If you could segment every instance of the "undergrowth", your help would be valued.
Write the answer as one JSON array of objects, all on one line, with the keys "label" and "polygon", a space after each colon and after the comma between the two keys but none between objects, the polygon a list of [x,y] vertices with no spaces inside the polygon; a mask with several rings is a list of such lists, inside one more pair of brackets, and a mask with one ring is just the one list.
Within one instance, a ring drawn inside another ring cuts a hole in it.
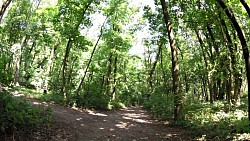
[{"label": "undergrowth", "polygon": [[42,110],[38,108],[33,106],[27,101],[23,98],[19,97],[14,97],[7,91],[2,91],[4,92],[0,92],[0,114],[1,112],[0,121],[0,138],[3,140],[26,140],[20,138],[26,137],[30,135],[38,129],[41,128],[49,128],[53,117],[51,109],[47,108],[46,108]]},{"label": "undergrowth", "polygon": [[25,88],[21,88],[17,90],[19,91],[27,97],[30,97],[35,98],[48,102],[52,102],[56,104],[60,104],[64,105],[73,106],[74,104],[78,107],[83,108],[92,108],[102,110],[111,110],[125,108],[126,106],[123,102],[119,101],[110,101],[108,97],[107,96],[100,93],[84,94],[80,95],[77,99],[73,94],[69,94],[67,99],[65,100],[63,96],[63,95],[55,93],[48,92],[47,94],[42,93],[38,92],[35,90]]},{"label": "undergrowth", "polygon": [[245,97],[243,97],[241,102],[237,104],[230,106],[227,102],[223,101],[216,101],[212,104],[206,102],[204,103],[194,101],[190,98],[183,107],[183,113],[182,111],[183,118],[178,123],[183,126],[188,127],[191,135],[195,137],[199,137],[204,139],[217,140],[226,140],[224,139],[233,140],[237,140],[243,136],[244,138],[248,138],[250,131],[249,125],[250,123],[247,117],[247,105],[245,101]]},{"label": "undergrowth", "polygon": [[[180,113],[181,117],[175,124],[182,127],[186,127],[189,135],[195,139],[200,140],[243,140],[250,139],[250,130],[249,125],[250,123],[247,117],[247,100],[246,96],[241,98],[241,102],[229,106],[226,101],[215,101],[212,105],[208,102],[200,102],[197,100],[192,98],[192,96],[186,95],[183,101],[182,112]],[[157,93],[153,93],[144,103],[144,107],[148,109],[153,113],[156,118],[161,119],[168,119],[168,120],[173,118],[173,99],[171,95],[169,96]]]}]

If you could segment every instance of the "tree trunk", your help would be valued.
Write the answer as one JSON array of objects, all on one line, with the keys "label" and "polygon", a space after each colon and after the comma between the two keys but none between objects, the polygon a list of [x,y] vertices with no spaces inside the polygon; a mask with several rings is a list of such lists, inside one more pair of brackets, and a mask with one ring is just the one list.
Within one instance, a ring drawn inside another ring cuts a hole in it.
[{"label": "tree trunk", "polygon": [[[236,62],[235,51],[233,47],[233,42],[229,33],[229,32],[228,28],[224,19],[220,16],[220,21],[222,25],[222,26],[224,29],[224,33],[226,37],[227,45],[230,53],[231,63],[231,69],[229,69],[230,73],[230,79],[228,83],[232,83],[231,76],[232,78],[231,74],[232,74],[234,79],[235,79],[234,86],[234,90],[232,87],[232,84],[228,84],[226,85],[231,87],[227,88],[228,91],[228,89],[232,90],[233,89],[235,95],[238,92],[234,91],[237,90],[237,84],[238,86],[237,81],[238,83],[237,78],[237,71]],[[230,94],[231,96],[231,91]]]},{"label": "tree trunk", "polygon": [[19,86],[20,69],[22,62],[22,58],[23,46],[27,43],[28,37],[28,35],[25,35],[22,40],[21,44],[20,45],[20,49],[18,49],[18,54],[15,64],[16,66],[15,67],[14,82],[13,82],[15,86]]},{"label": "tree trunk", "polygon": [[[220,66],[221,65],[220,56],[219,48],[216,42],[214,34],[211,27],[208,25],[207,24],[207,29],[213,45],[215,52],[216,52],[213,58],[212,57],[214,63],[217,59]],[[221,86],[221,79],[217,77],[214,79],[212,79],[214,84],[213,86],[215,87],[213,87],[214,91],[213,94],[214,98],[212,99],[216,100],[217,99],[220,92]],[[220,77],[221,76],[220,69],[218,72],[218,68],[216,68],[216,72],[213,72],[215,73],[211,75],[217,74],[218,76],[218,73]]]},{"label": "tree trunk", "polygon": [[100,34],[92,51],[91,54],[90,58],[86,67],[84,73],[83,77],[79,85],[78,86],[77,90],[76,91],[77,98],[79,96],[79,92],[82,86],[87,73],[89,67],[92,61],[92,59],[96,50],[97,47],[102,36],[103,32],[104,31],[102,31],[108,17],[104,20],[104,21],[102,25],[100,30]]},{"label": "tree trunk", "polygon": [[66,99],[66,80],[67,66],[68,58],[70,53],[70,49],[71,43],[72,42],[71,37],[69,37],[65,52],[63,63],[62,74],[62,85],[61,92],[65,99]]},{"label": "tree trunk", "polygon": [[[70,52],[70,45],[72,41],[72,38],[76,38],[75,37],[74,35],[70,35],[68,41],[66,48],[65,54],[63,62],[62,77],[63,75],[62,80],[62,85],[61,92],[64,96],[65,100],[66,98],[66,82],[67,84],[66,79],[67,67],[67,63]],[[78,29],[80,25],[83,21],[85,16],[85,14],[88,9],[93,1],[94,0],[89,0],[86,4],[84,8],[83,10],[82,8],[82,16],[81,16],[79,21],[78,21],[76,26],[75,26],[73,30],[72,28],[72,32],[75,32],[77,29],[78,31]]]},{"label": "tree trunk", "polygon": [[161,56],[160,60],[161,66],[163,77],[164,82],[163,82],[165,87],[165,91],[163,91],[167,94],[168,94],[167,89],[167,84],[166,73],[164,69],[163,62],[163,49],[160,54]]},{"label": "tree trunk", "polygon": [[209,71],[208,64],[207,56],[206,55],[203,42],[201,38],[197,29],[195,29],[195,32],[201,47],[203,57],[205,65],[206,73],[206,78],[209,90],[210,103],[213,103],[214,92],[212,87],[211,80],[211,79],[208,72]]},{"label": "tree trunk", "polygon": [[12,0],[8,0],[4,1],[0,11],[0,24],[2,20],[5,12],[6,12],[6,10],[10,4]]},{"label": "tree trunk", "polygon": [[151,91],[153,86],[152,78],[155,71],[156,66],[159,59],[161,53],[162,47],[163,44],[161,43],[158,48],[158,51],[154,62],[153,65],[152,69],[150,70],[149,75],[148,81],[149,85],[151,87]]},{"label": "tree trunk", "polygon": [[[78,58],[78,56],[76,56],[72,61],[70,64],[71,64],[71,66],[69,72],[68,79],[67,80],[68,86],[67,84],[66,89],[67,89],[71,90],[69,92],[71,92],[72,88],[72,83],[73,79],[72,76],[74,68],[74,65]],[[67,91],[66,95],[66,99],[65,99],[67,104],[69,104],[70,103],[69,94]]]},{"label": "tree trunk", "polygon": [[110,54],[107,64],[106,69],[107,67],[106,71],[107,70],[106,74],[105,83],[105,90],[104,94],[108,94],[110,90],[109,81],[110,83],[112,68],[112,57],[113,55],[111,51]]},{"label": "tree trunk", "polygon": [[249,18],[250,16],[250,9],[248,5],[245,0],[240,0],[240,1],[246,10],[248,14]]},{"label": "tree trunk", "polygon": [[116,91],[117,79],[116,80],[117,74],[117,64],[118,60],[117,55],[115,55],[114,62],[114,83],[112,95],[112,100],[115,100],[116,95]]},{"label": "tree trunk", "polygon": [[50,55],[48,62],[47,71],[46,69],[46,73],[45,76],[46,74],[44,85],[44,94],[47,94],[48,89],[49,77],[51,70],[53,66],[53,60],[55,52],[55,48],[60,45],[59,44],[58,42],[58,44],[54,46],[51,50]]},{"label": "tree trunk", "polygon": [[248,84],[248,117],[250,121],[250,82],[249,84],[250,78],[250,62],[249,51],[248,49],[246,40],[244,35],[236,19],[232,10],[226,6],[226,4],[221,0],[217,0],[218,4],[219,3],[221,7],[225,12],[228,17],[231,21],[235,29],[238,34],[238,37],[241,43],[242,48],[243,52],[243,54],[245,62],[246,72]]},{"label": "tree trunk", "polygon": [[176,44],[176,40],[174,34],[174,33],[170,19],[167,7],[165,0],[161,0],[161,4],[163,13],[166,26],[168,34],[168,37],[170,44],[172,56],[172,72],[173,82],[174,100],[174,118],[176,121],[179,117],[179,113],[181,109],[181,100],[180,83],[180,74],[179,70],[180,70],[178,59],[178,50]]}]

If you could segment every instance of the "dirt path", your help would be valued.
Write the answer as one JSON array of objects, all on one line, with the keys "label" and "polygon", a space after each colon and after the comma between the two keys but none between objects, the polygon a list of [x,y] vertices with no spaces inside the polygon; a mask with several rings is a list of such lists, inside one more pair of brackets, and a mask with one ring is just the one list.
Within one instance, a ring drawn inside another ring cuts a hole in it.
[{"label": "dirt path", "polygon": [[170,126],[166,123],[157,121],[150,118],[149,113],[140,107],[132,107],[125,109],[114,111],[102,111],[82,110],[69,108],[58,105],[52,104],[48,104],[35,99],[29,99],[33,104],[38,105],[44,104],[52,108],[55,114],[56,124],[57,128],[52,130],[57,130],[55,135],[48,139],[53,140],[86,141],[141,141],[145,140],[154,141],[160,141],[171,140],[175,141],[182,140],[190,140],[185,137],[183,137],[181,129],[175,128]]}]

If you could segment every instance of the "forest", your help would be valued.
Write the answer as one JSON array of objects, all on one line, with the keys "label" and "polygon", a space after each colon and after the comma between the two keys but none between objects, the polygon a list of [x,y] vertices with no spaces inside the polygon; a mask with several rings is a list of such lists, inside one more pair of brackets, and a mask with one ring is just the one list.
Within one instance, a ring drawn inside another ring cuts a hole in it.
[{"label": "forest", "polygon": [[[92,109],[104,111],[114,111],[129,107],[142,107],[149,112],[153,118],[162,121],[169,121],[171,126],[183,130],[190,140],[250,140],[250,82],[250,58],[249,54],[250,38],[250,0],[115,0],[1,0],[0,5],[0,113],[0,138],[18,140],[18,136],[24,136],[34,131],[39,127],[46,131],[53,126],[53,108],[42,109],[29,103],[29,98],[49,102],[67,107],[75,107],[83,109]],[[16,97],[14,93],[19,93],[24,96]]]}]

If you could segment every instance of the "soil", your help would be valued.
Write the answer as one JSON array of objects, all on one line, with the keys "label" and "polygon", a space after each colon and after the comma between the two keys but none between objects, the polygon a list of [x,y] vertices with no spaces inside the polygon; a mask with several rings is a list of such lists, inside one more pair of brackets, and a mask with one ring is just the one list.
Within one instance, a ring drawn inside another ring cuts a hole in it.
[{"label": "soil", "polygon": [[[66,107],[61,105],[50,103],[44,102],[40,100],[32,98],[27,98],[32,104],[46,110],[45,106],[46,107],[50,107],[54,114],[54,121],[49,129],[45,129],[41,128],[35,132],[30,135],[27,135],[26,139],[22,139],[20,140],[54,141],[145,141],[172,141],[193,140],[185,135],[185,131],[183,128],[171,126],[167,121],[160,121],[156,120],[150,116],[150,113],[141,107],[129,107],[124,109],[108,111],[92,110],[81,109],[75,108]],[[16,91],[11,90],[12,94],[16,96],[24,96]],[[10,90],[8,87],[3,87],[0,82],[0,92],[4,90]]]},{"label": "soil", "polygon": [[46,137],[39,132],[33,135],[36,140],[64,141],[142,141],[146,140],[153,141],[160,141],[171,140],[175,141],[186,140],[191,140],[184,135],[185,130],[184,129],[171,126],[168,122],[164,121],[159,121],[154,119],[150,116],[149,112],[145,110],[141,107],[131,107],[119,110],[111,111],[85,110],[74,108],[70,108],[63,106],[55,104],[43,102],[39,100],[35,99],[28,99],[35,105],[40,105],[49,106],[53,111],[55,115],[55,120],[51,129],[47,131]]}]

